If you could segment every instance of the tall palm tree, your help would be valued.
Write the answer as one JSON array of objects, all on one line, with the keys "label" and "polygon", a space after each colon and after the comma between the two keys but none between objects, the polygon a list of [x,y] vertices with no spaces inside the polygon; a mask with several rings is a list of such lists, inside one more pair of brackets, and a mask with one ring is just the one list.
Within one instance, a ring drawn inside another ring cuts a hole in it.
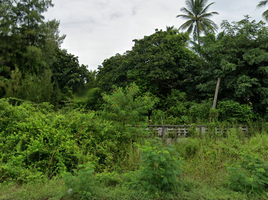
[{"label": "tall palm tree", "polygon": [[[263,7],[267,5],[265,4],[268,4],[268,0],[263,0],[262,2],[261,0],[257,6],[257,8]],[[267,22],[268,20],[268,9],[264,11],[262,15]]]},{"label": "tall palm tree", "polygon": [[175,17],[181,17],[187,20],[185,23],[180,26],[179,30],[182,29],[182,30],[187,29],[187,32],[191,33],[194,32],[194,39],[196,36],[199,44],[200,44],[199,38],[201,33],[215,32],[218,28],[218,26],[210,19],[209,18],[216,14],[220,14],[217,12],[213,12],[207,13],[208,8],[213,4],[214,4],[214,2],[207,5],[208,0],[186,0],[185,3],[186,3],[186,7],[181,8],[180,11],[186,14],[180,14]]}]

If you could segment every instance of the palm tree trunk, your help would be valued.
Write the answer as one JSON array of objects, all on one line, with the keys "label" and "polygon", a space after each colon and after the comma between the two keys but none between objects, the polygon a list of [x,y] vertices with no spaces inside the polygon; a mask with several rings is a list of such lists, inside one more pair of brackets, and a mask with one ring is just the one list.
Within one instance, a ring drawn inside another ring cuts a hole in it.
[{"label": "palm tree trunk", "polygon": [[197,29],[197,34],[198,44],[200,47],[200,33],[198,27]]}]

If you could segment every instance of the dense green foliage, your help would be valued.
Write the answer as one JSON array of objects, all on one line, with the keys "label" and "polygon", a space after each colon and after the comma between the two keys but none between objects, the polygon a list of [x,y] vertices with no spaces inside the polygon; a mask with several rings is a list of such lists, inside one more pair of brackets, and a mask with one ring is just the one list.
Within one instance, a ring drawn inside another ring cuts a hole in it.
[{"label": "dense green foliage", "polygon": [[[1,178],[0,191],[9,183],[28,183],[31,189],[31,183],[41,183],[46,180],[55,177],[64,177],[60,192],[56,193],[51,189],[51,193],[58,195],[59,199],[64,196],[68,199],[95,198],[109,199],[117,197],[128,199],[138,198],[143,199],[163,199],[167,197],[171,199],[189,199],[196,198],[201,194],[213,199],[220,196],[224,199],[232,198],[243,199],[256,195],[248,189],[243,190],[238,188],[244,187],[248,188],[252,186],[250,181],[253,176],[254,191],[259,195],[265,196],[266,188],[266,163],[262,160],[268,160],[266,154],[268,141],[265,126],[250,129],[251,138],[241,134],[239,130],[231,129],[223,135],[213,133],[214,124],[210,127],[211,132],[207,135],[191,134],[191,138],[185,139],[172,146],[168,146],[159,139],[152,139],[145,143],[143,138],[149,136],[143,127],[130,127],[131,122],[138,124],[144,122],[144,113],[154,105],[149,96],[137,97],[138,87],[134,85],[125,89],[118,88],[110,95],[104,95],[106,103],[105,109],[101,112],[68,109],[55,112],[49,103],[35,104],[28,102],[22,102],[18,105],[12,105],[13,99],[1,99],[0,107],[1,149],[0,160]],[[248,160],[241,156],[244,152],[259,155],[255,160]],[[242,185],[233,188],[232,181],[239,180]],[[203,193],[209,191],[204,186],[200,186],[199,182],[206,185],[209,189],[213,188],[214,193]],[[243,168],[237,168],[237,160],[241,158],[245,163],[239,163]],[[223,189],[222,193],[214,188],[215,184]],[[11,195],[3,191],[4,198]],[[232,174],[228,176],[227,172],[231,173],[237,172],[236,177]],[[23,191],[19,191],[15,194],[22,195]],[[253,135],[261,130],[261,135]],[[54,184],[53,180],[45,184],[49,184]],[[229,192],[227,196],[223,197],[225,192]],[[232,190],[240,192],[232,194]],[[242,182],[247,177],[248,182]],[[134,140],[138,145],[133,145]],[[247,162],[254,163],[250,166]],[[128,116],[133,112],[133,116]],[[229,177],[234,179],[228,180]]]},{"label": "dense green foliage", "polygon": [[[268,29],[263,22],[250,21],[248,15],[240,21],[230,23],[223,20],[221,33],[214,35],[216,25],[208,18],[217,12],[206,13],[211,4],[200,0],[185,1],[187,6],[192,6],[192,12],[182,9],[188,16],[178,15],[192,20],[181,25],[197,32],[198,44],[191,42],[188,33],[180,33],[175,27],[167,27],[166,31],[156,29],[155,33],[140,39],[135,39],[133,48],[122,55],[118,54],[105,60],[97,71],[88,71],[87,66],[79,64],[78,57],[69,53],[60,46],[66,36],[59,36],[59,22],[55,20],[45,22],[43,13],[53,6],[52,0],[0,0],[0,167],[0,199],[157,199],[263,199],[268,199],[268,167],[267,162],[268,138],[267,134],[268,76]],[[195,125],[188,131],[186,139],[168,132],[163,139],[156,138],[145,126],[154,124]],[[221,78],[217,109],[211,109],[217,78]],[[194,127],[200,124],[207,124],[208,134],[199,133]],[[249,130],[246,134],[239,128],[240,123],[247,125]],[[222,132],[216,132],[216,127],[222,127]],[[268,1],[261,1],[259,6],[265,5]],[[203,31],[207,34],[202,37],[198,34]]]},{"label": "dense green foliage", "polygon": [[55,105],[61,104],[69,98],[73,98],[73,94],[85,89],[87,84],[94,88],[94,78],[84,65],[80,66],[77,57],[67,53],[66,50],[61,50],[60,46],[64,39],[65,35],[60,36],[59,31],[59,21],[54,20],[50,21],[44,21],[43,13],[47,11],[53,5],[51,0],[20,0],[16,1],[6,0],[1,2],[0,7],[1,14],[0,19],[0,97],[14,97],[39,103],[44,102],[49,102]]},{"label": "dense green foliage", "polygon": [[164,191],[174,191],[178,190],[179,182],[178,184],[178,179],[182,174],[182,162],[179,155],[173,146],[163,146],[161,140],[162,139],[155,139],[148,142],[148,141],[142,146],[141,151],[141,157],[143,161],[143,166],[141,169],[141,174],[140,176],[141,182],[146,189],[146,190],[157,191],[157,190]]},{"label": "dense green foliage", "polygon": [[237,191],[248,193],[257,193],[261,194],[262,193],[267,189],[268,181],[268,164],[260,158],[257,156],[250,155],[245,153],[242,157],[241,161],[232,166],[227,167],[227,171],[229,172],[229,182],[228,184],[231,189]]},{"label": "dense green foliage", "polygon": [[[205,118],[199,114],[198,118],[192,111],[199,107],[200,103],[208,101],[213,98],[217,79],[221,77],[221,82],[219,92],[219,101],[229,102],[240,106],[240,111],[244,110],[238,118],[237,109],[227,111],[228,108],[224,108],[226,104],[219,104],[221,109],[226,109],[219,112],[220,115],[218,119],[221,121],[235,121],[244,122],[248,120],[254,120],[260,117],[265,117],[267,104],[267,90],[268,86],[266,70],[267,60],[267,28],[263,22],[250,21],[249,17],[246,16],[242,21],[230,23],[225,20],[222,24],[223,31],[217,35],[209,34],[200,38],[200,44],[193,47],[197,54],[187,48],[189,39],[185,34],[179,33],[173,28],[167,28],[167,31],[158,31],[150,36],[147,36],[139,40],[134,40],[135,44],[132,50],[127,52],[123,55],[118,54],[104,61],[97,74],[97,83],[101,90],[108,92],[112,92],[112,85],[124,87],[135,82],[140,89],[142,93],[149,92],[159,98],[159,102],[157,103],[153,112],[151,118],[159,122],[160,116],[164,117],[168,121],[175,123],[187,123],[196,122],[202,118],[203,123],[209,120],[209,109],[204,110],[203,114]],[[233,115],[237,115],[232,120],[226,118]],[[243,113],[247,117],[242,118]],[[224,116],[227,112],[229,116]]]},{"label": "dense green foliage", "polygon": [[[49,187],[50,194],[60,199],[64,196],[64,199],[111,199],[116,198],[131,199],[135,198],[142,199],[196,199],[201,195],[208,199],[257,199],[266,198],[267,186],[267,159],[268,141],[266,125],[255,127],[253,123],[248,136],[242,135],[239,129],[230,129],[224,134],[215,135],[212,124],[209,135],[191,134],[191,137],[180,140],[173,145],[168,146],[159,139],[150,139],[144,142],[143,136],[149,137],[142,129],[129,127],[109,116],[101,115],[93,111],[77,110],[62,110],[55,113],[52,106],[46,103],[36,104],[25,102],[18,105],[11,105],[8,100],[2,98],[0,106],[1,149],[0,160],[1,177],[0,192],[0,199],[16,198],[27,199],[30,195],[34,199],[40,198],[46,199],[48,193],[40,192],[38,196],[34,191],[27,195],[24,191],[32,190],[34,184],[38,187]],[[10,182],[17,183],[29,182],[20,191],[19,187],[10,193],[7,187],[13,187]],[[120,89],[106,99],[112,99],[123,91],[127,97],[132,91]],[[54,191],[56,181],[58,185],[58,192]],[[54,180],[53,177],[63,177],[62,180]],[[120,115],[120,112],[113,112],[113,116]],[[128,102],[135,105],[134,98]],[[133,139],[138,145],[133,145]],[[46,179],[52,179],[46,183]],[[115,105],[111,104],[111,108]]]},{"label": "dense green foliage", "polygon": [[134,40],[135,44],[131,50],[122,55],[117,54],[116,56],[106,59],[100,67],[97,76],[97,80],[100,87],[101,88],[106,91],[111,91],[112,84],[123,88],[128,84],[134,82],[137,84],[143,93],[148,92],[161,97],[166,97],[168,93],[170,93],[171,89],[179,89],[183,91],[187,89],[191,89],[189,85],[193,83],[193,78],[196,67],[199,66],[198,61],[198,57],[191,51],[187,47],[187,42],[190,40],[187,34],[180,33],[172,27],[168,27],[166,32],[161,30],[149,36],[146,36],[142,39],[138,40]]},{"label": "dense green foliage", "polygon": [[139,88],[134,84],[132,84],[123,91],[123,88],[121,88],[115,89],[111,95],[103,94],[103,98],[106,103],[103,108],[104,112],[102,112],[106,115],[105,117],[115,121],[120,122],[124,125],[127,124],[132,124],[134,125],[140,122],[144,121],[145,123],[146,119],[143,114],[147,114],[147,111],[153,108],[154,104],[158,100],[151,97],[147,94],[143,96],[138,96],[139,90]]},{"label": "dense green foliage", "polygon": [[70,188],[68,193],[72,196],[76,194],[77,194],[80,199],[89,199],[94,191],[95,180],[94,179],[93,175],[94,171],[94,167],[92,165],[88,164],[85,166],[81,165],[76,169],[73,170],[74,174],[68,173],[64,176],[66,186]]},{"label": "dense green foliage", "polygon": [[223,32],[219,33],[218,36],[211,35],[201,38],[202,48],[197,47],[197,50],[207,62],[204,68],[198,77],[200,84],[196,87],[205,95],[212,94],[215,89],[216,80],[219,76],[221,79],[221,83],[219,93],[220,100],[232,100],[240,103],[241,104],[249,104],[253,106],[254,112],[265,115],[267,103],[267,76],[266,72],[267,66],[267,38],[268,30],[263,22],[256,23],[254,20],[250,22],[249,17],[245,17],[245,19],[231,24],[225,20],[222,24]]},{"label": "dense green foliage", "polygon": [[[65,114],[59,114],[48,113],[49,111],[45,104],[38,108],[33,107],[29,104],[25,103],[16,107],[11,106],[6,100],[1,100],[1,108],[6,107],[4,110],[1,110],[1,149],[3,149],[1,156],[1,167],[2,171],[1,178],[2,181],[10,180],[27,181],[32,178],[41,177],[45,175],[49,177],[69,171],[75,166],[89,162],[98,163],[98,170],[102,170],[108,166],[113,167],[112,163],[118,163],[122,157],[128,158],[127,152],[119,150],[133,140],[130,133],[131,129],[127,130],[118,124],[98,118],[94,112],[87,113],[81,113],[76,111],[72,111]],[[30,173],[29,169],[34,169]]]}]

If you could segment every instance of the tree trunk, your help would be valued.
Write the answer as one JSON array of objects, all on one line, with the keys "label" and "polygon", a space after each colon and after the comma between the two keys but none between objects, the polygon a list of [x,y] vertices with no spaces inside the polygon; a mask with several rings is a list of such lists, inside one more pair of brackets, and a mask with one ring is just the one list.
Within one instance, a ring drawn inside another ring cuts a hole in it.
[{"label": "tree trunk", "polygon": [[199,29],[197,29],[197,34],[198,44],[200,48],[200,36]]},{"label": "tree trunk", "polygon": [[213,104],[213,109],[217,109],[216,108],[217,101],[219,88],[220,82],[220,78],[218,78],[218,79],[215,92]]}]

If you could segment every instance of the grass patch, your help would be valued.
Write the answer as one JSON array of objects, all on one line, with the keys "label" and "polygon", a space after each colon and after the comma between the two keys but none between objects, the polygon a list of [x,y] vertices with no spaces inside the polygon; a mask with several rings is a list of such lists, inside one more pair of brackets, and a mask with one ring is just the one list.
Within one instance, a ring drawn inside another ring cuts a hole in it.
[{"label": "grass patch", "polygon": [[67,188],[65,185],[64,181],[61,179],[53,179],[55,180],[50,180],[44,183],[36,182],[19,185],[15,183],[11,183],[5,184],[4,183],[0,184],[0,200],[43,200],[47,199],[52,200],[59,200],[63,198],[66,194]]}]

